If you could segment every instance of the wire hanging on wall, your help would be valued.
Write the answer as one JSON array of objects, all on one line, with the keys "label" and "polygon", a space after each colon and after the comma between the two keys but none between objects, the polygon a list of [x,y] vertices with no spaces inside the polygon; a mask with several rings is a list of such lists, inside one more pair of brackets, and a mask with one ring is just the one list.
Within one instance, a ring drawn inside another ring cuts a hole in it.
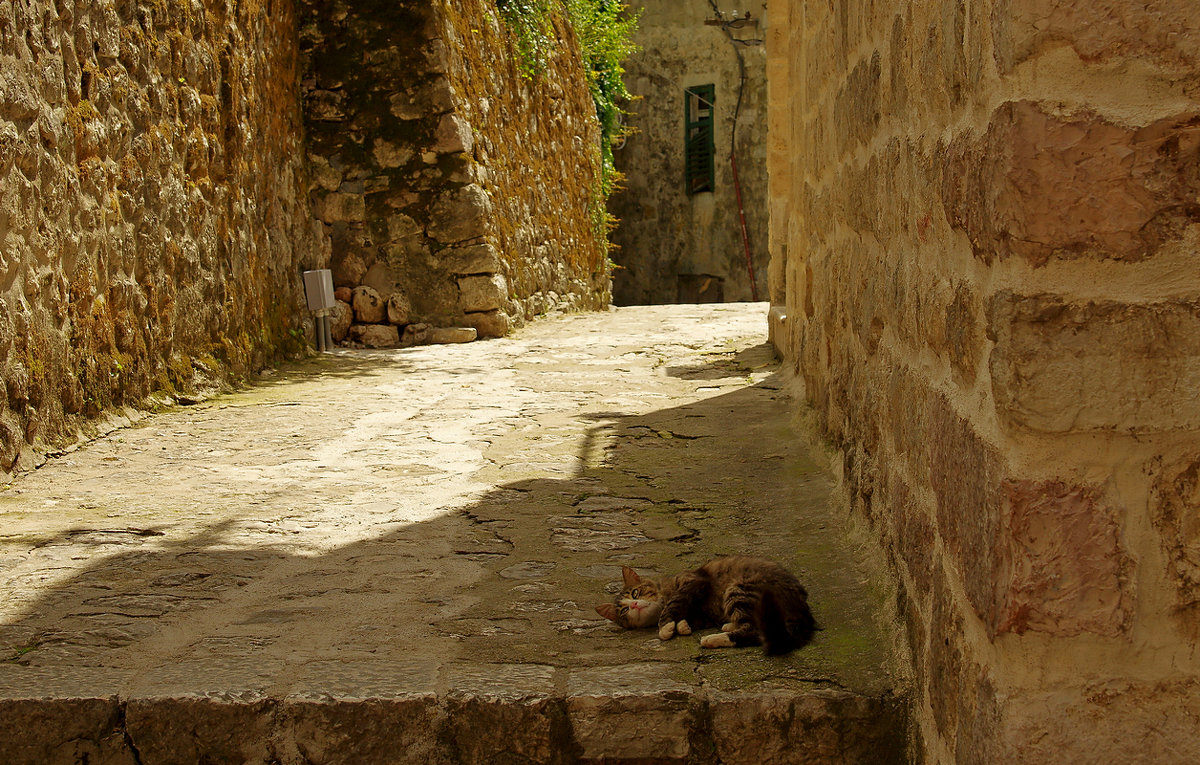
[{"label": "wire hanging on wall", "polygon": [[736,155],[737,129],[743,100],[746,81],[746,67],[742,47],[750,47],[763,44],[762,39],[743,40],[734,36],[732,29],[745,26],[750,17],[749,13],[739,20],[735,10],[733,20],[726,20],[725,14],[718,6],[715,0],[707,0],[714,11],[716,23],[731,43],[738,62],[739,72],[739,82],[730,140],[730,159],[748,272],[753,300],[757,302],[759,298],[748,229],[746,223]]}]

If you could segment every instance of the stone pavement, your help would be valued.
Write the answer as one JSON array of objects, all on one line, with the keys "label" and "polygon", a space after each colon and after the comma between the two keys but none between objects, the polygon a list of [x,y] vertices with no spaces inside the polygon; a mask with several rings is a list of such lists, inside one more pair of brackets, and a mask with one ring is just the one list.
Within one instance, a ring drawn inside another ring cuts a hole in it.
[{"label": "stone pavement", "polygon": [[[829,502],[832,481],[793,430],[791,408],[765,336],[765,304],[623,308],[604,313],[547,318],[503,340],[389,351],[341,351],[282,369],[246,390],[156,414],[50,462],[0,492],[0,763],[152,763],[903,762],[906,735],[903,691],[876,619],[882,597]],[[612,597],[622,563],[652,574],[680,571],[722,552],[775,557],[802,577],[822,630],[811,645],[786,657],[766,658],[757,649],[700,650],[697,635],[662,643],[650,632],[620,632],[596,615],[592,606]]]}]

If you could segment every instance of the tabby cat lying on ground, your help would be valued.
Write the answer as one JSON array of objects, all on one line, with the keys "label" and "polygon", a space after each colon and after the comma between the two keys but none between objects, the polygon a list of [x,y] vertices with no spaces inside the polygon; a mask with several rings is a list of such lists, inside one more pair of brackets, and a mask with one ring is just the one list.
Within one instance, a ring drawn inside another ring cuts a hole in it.
[{"label": "tabby cat lying on ground", "polygon": [[722,632],[702,637],[701,646],[707,648],[756,645],[762,644],[767,654],[774,655],[786,653],[807,643],[817,627],[807,604],[807,593],[796,577],[779,565],[764,559],[736,556],[713,559],[693,571],[665,577],[657,581],[641,578],[632,568],[623,567],[623,589],[613,602],[596,607],[597,613],[627,629],[658,626],[660,639],[668,640],[677,635],[690,635],[694,629],[721,626]]}]

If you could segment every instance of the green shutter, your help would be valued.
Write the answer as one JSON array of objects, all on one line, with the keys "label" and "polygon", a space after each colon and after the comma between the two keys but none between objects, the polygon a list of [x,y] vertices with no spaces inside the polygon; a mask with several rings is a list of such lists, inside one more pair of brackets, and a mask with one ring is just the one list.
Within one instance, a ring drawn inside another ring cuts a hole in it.
[{"label": "green shutter", "polygon": [[714,190],[714,161],[715,151],[714,118],[715,84],[685,88],[685,187],[688,195]]}]

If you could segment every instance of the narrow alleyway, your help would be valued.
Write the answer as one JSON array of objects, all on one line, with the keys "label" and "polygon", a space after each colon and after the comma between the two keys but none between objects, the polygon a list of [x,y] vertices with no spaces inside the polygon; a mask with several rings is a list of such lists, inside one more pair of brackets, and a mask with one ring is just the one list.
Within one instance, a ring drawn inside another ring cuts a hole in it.
[{"label": "narrow alleyway", "polygon": [[[891,762],[903,759],[903,711],[876,615],[881,600],[829,502],[832,480],[793,431],[783,383],[765,338],[765,304],[630,308],[545,319],[504,340],[379,352],[338,352],[282,370],[244,391],[157,414],[57,459],[0,492],[0,763],[335,762]],[[753,553],[781,560],[806,582],[821,630],[810,647],[772,660],[751,649],[702,652],[695,636],[662,643],[654,634],[616,631],[592,607],[610,598],[623,563],[653,574],[674,573],[720,553]]]}]

